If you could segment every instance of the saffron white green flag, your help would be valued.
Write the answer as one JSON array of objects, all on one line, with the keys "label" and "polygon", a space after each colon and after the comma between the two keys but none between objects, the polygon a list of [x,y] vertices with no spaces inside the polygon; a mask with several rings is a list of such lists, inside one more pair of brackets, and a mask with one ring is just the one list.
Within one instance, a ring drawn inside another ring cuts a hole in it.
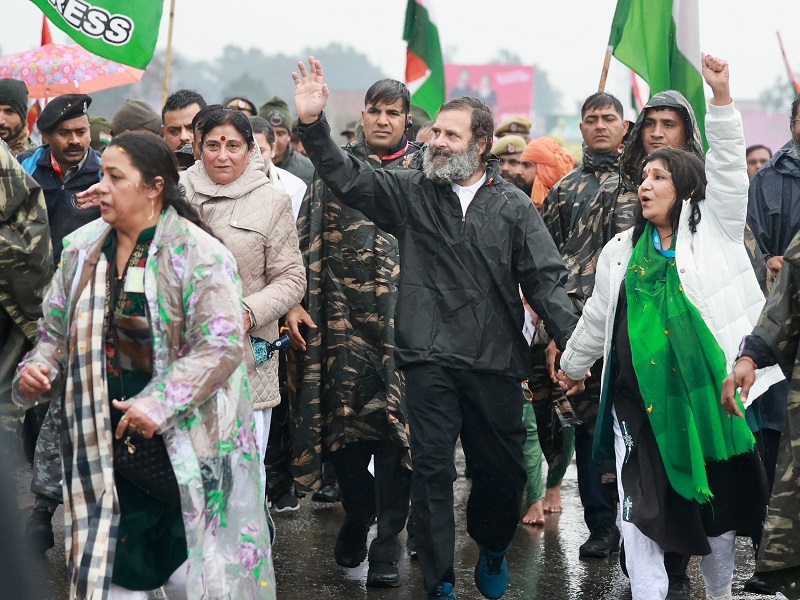
[{"label": "saffron white green flag", "polygon": [[412,94],[411,99],[412,103],[422,108],[433,117],[445,100],[445,86],[444,67],[438,30],[431,13],[432,0],[409,0],[408,4],[403,38],[407,43],[406,84]]},{"label": "saffron white green flag", "polygon": [[617,59],[635,72],[648,83],[652,94],[671,89],[681,92],[691,104],[696,114],[705,145],[704,120],[706,109],[703,81],[701,74],[701,55],[699,37],[699,0],[618,0],[609,40],[609,47]]}]

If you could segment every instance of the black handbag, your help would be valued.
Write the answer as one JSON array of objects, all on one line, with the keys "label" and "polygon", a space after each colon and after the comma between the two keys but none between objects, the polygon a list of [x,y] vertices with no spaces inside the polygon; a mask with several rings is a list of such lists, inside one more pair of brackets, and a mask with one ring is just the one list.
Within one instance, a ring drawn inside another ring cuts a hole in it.
[{"label": "black handbag", "polygon": [[169,457],[163,437],[157,433],[150,439],[144,438],[141,434],[133,433],[126,433],[121,440],[115,440],[114,455],[114,473],[123,477],[151,496],[175,508],[180,506],[180,492],[172,464]]},{"label": "black handbag", "polygon": [[[180,507],[180,492],[172,464],[162,435],[154,434],[149,440],[139,433],[126,432],[120,440],[114,439],[114,453],[113,462],[115,474],[124,478],[154,498],[171,506]],[[117,370],[121,370],[123,354],[126,368],[140,367],[150,371],[149,351],[142,352],[141,347],[147,345],[150,334],[149,326],[150,320],[148,310],[144,325],[137,323],[135,319],[116,314],[116,289],[113,280],[109,284],[109,302],[108,317],[115,344],[114,360]],[[123,379],[120,375],[123,396],[125,396]],[[117,271],[112,267],[112,277]]]}]

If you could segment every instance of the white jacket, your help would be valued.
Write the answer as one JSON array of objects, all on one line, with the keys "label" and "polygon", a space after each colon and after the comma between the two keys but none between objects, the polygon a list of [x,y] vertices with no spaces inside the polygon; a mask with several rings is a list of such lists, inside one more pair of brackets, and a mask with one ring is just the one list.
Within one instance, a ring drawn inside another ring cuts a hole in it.
[{"label": "white jacket", "polygon": [[[746,171],[745,144],[741,116],[732,103],[725,106],[709,105],[706,121],[706,132],[710,147],[706,160],[707,187],[705,199],[699,203],[701,218],[693,235],[688,224],[691,211],[689,199],[684,200],[675,242],[676,263],[683,288],[689,300],[697,309],[722,349],[729,364],[735,359],[742,338],[751,333],[765,302],[743,243],[749,184]],[[632,229],[617,235],[603,248],[598,263],[594,290],[560,360],[561,369],[572,379],[582,379],[596,359],[609,356],[619,292],[633,251]],[[749,395],[754,400],[784,376],[776,366],[756,371],[757,379]],[[606,383],[605,361],[602,381]]]}]

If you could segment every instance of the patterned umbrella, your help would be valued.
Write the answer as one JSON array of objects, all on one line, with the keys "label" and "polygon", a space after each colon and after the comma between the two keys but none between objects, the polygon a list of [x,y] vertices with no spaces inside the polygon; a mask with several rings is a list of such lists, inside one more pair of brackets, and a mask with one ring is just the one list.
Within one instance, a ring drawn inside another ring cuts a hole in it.
[{"label": "patterned umbrella", "polygon": [[69,93],[83,93],[88,94],[113,87],[139,82],[145,71],[99,57],[76,45],[66,45],[50,43],[33,50],[0,57],[0,78],[10,78],[20,80],[27,84],[30,98],[49,98]]}]

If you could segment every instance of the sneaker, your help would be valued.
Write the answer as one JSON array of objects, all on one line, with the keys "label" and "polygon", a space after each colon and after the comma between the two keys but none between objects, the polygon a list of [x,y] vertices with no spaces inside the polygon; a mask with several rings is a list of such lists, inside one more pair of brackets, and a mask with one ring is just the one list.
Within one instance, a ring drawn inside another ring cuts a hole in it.
[{"label": "sneaker", "polygon": [[755,574],[745,582],[743,589],[745,592],[762,595],[776,595],[776,590],[773,588],[757,574]]},{"label": "sneaker", "polygon": [[669,583],[668,592],[665,600],[691,600],[691,589],[689,577],[686,575],[673,575],[669,577]]},{"label": "sneaker", "polygon": [[397,563],[373,561],[370,560],[367,577],[366,586],[376,588],[388,588],[400,586],[400,576]]},{"label": "sneaker", "polygon": [[50,549],[54,547],[54,535],[52,525],[52,515],[48,510],[41,508],[35,508],[28,517],[25,527],[25,535],[31,550],[41,557]]},{"label": "sneaker", "polygon": [[488,550],[482,546],[479,546],[480,552],[479,560],[475,568],[475,584],[480,593],[486,598],[492,600],[500,598],[505,593],[509,579],[507,562],[505,556],[508,552],[508,548],[500,552],[493,552]]},{"label": "sneaker", "polygon": [[288,493],[276,500],[271,508],[276,512],[279,513],[299,510],[300,506],[299,500],[295,495],[291,489]]},{"label": "sneaker", "polygon": [[453,584],[446,582],[442,582],[437,587],[436,591],[428,594],[427,597],[428,600],[459,600],[453,590]]},{"label": "sneaker", "polygon": [[341,501],[341,492],[338,483],[334,484],[323,485],[321,488],[312,495],[312,501],[316,502],[332,504]]},{"label": "sneaker", "polygon": [[598,528],[592,531],[589,538],[584,544],[580,546],[579,553],[580,558],[606,558],[612,553],[619,552],[620,538],[620,533],[615,525],[611,525]]}]

